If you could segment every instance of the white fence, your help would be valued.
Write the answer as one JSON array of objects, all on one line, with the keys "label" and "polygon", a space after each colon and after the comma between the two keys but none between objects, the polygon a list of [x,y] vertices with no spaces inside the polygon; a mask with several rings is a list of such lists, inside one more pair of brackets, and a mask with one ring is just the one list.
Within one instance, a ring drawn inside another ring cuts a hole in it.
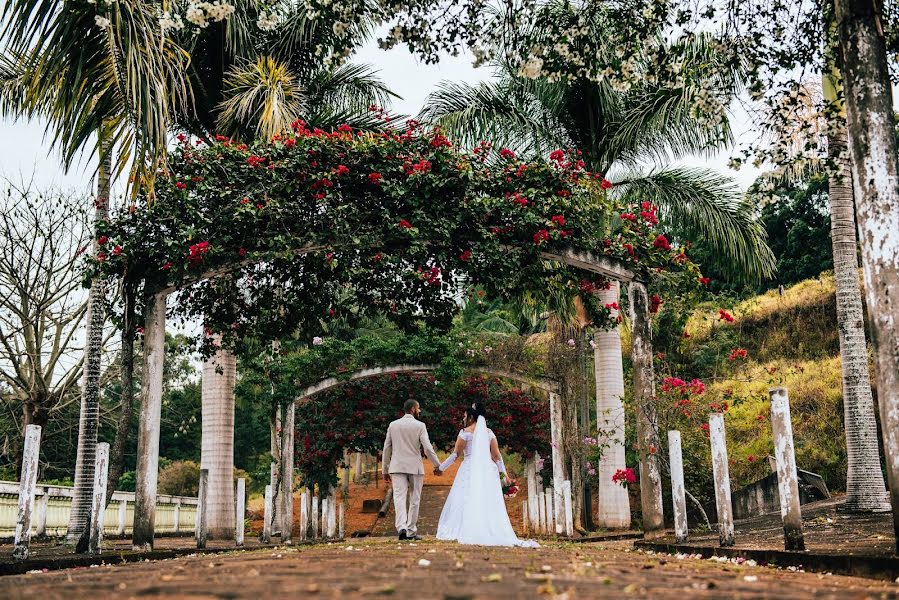
[{"label": "white fence", "polygon": [[[73,487],[38,484],[35,492],[32,530],[35,535],[52,537],[65,535],[71,510]],[[198,498],[160,495],[157,499],[155,522],[155,532],[179,532],[190,533],[194,532]],[[116,491],[106,511],[104,521],[104,534],[109,535],[129,535],[132,529],[135,496],[133,492]],[[15,534],[19,488],[19,482],[0,481],[0,538],[11,537]]]}]

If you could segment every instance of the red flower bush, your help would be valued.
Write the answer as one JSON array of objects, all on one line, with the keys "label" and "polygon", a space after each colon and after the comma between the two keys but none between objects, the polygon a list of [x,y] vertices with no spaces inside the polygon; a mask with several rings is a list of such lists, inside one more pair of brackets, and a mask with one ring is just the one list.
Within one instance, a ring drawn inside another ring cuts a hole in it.
[{"label": "red flower bush", "polygon": [[654,247],[664,250],[671,250],[671,246],[669,242],[665,236],[660,234],[656,238],[653,244]]},{"label": "red flower bush", "polygon": [[637,479],[633,469],[629,467],[624,469],[619,469],[612,477],[612,481],[623,486],[636,483]]},{"label": "red flower bush", "polygon": [[540,245],[550,239],[549,231],[545,229],[541,229],[534,234],[533,239],[535,245]]},{"label": "red flower bush", "polygon": [[499,153],[502,158],[509,159],[513,159],[515,158],[515,154],[513,151],[506,148],[501,148],[500,152]]},{"label": "red flower bush", "polygon": [[650,299],[649,311],[654,314],[658,313],[662,303],[662,300],[660,296],[656,294],[653,294]]},{"label": "red flower bush", "polygon": [[210,243],[206,241],[191,245],[189,248],[188,257],[188,262],[192,265],[197,265],[203,262],[205,256],[208,252],[210,248]]},{"label": "red flower bush", "polygon": [[399,227],[403,229],[410,229],[413,227],[411,223],[405,219],[401,219],[398,224]]},{"label": "red flower bush", "polygon": [[719,320],[724,321],[731,323],[735,322],[735,318],[727,311],[723,309],[719,309]]},{"label": "red flower bush", "polygon": [[728,357],[728,360],[733,361],[740,359],[746,359],[748,355],[747,350],[743,348],[734,348]]},{"label": "red flower bush", "polygon": [[555,225],[559,227],[563,227],[565,224],[565,217],[562,215],[555,215],[553,216],[552,216],[551,220]]},{"label": "red flower bush", "polygon": [[374,185],[379,185],[383,177],[381,173],[377,172],[372,172],[367,177],[370,183]]}]

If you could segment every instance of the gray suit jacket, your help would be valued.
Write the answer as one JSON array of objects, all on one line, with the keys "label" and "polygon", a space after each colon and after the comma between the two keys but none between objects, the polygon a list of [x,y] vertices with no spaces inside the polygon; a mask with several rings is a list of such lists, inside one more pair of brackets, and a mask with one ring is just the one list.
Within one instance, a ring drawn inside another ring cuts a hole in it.
[{"label": "gray suit jacket", "polygon": [[389,425],[383,449],[383,467],[385,472],[389,474],[398,473],[420,475],[424,474],[421,458],[421,448],[436,468],[441,464],[430,442],[425,424],[417,420],[410,413],[394,421]]}]

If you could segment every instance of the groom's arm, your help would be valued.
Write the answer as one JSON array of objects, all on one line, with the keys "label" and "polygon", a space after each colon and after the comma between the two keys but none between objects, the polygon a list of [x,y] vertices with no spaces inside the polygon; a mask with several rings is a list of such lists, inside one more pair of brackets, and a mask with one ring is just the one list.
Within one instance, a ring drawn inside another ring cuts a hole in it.
[{"label": "groom's arm", "polygon": [[382,470],[384,479],[389,483],[390,479],[389,468],[392,452],[392,447],[391,430],[389,427],[388,429],[382,452]]},{"label": "groom's arm", "polygon": [[420,442],[424,450],[425,454],[431,461],[436,468],[439,469],[441,463],[430,442],[426,426],[422,424],[420,436]]}]

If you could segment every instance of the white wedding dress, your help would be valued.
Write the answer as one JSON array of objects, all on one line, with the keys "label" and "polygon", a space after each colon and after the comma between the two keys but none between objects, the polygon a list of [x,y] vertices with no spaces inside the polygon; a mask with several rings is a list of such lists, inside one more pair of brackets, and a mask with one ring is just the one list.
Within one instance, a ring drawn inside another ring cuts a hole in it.
[{"label": "white wedding dress", "polygon": [[[479,416],[474,433],[461,430],[458,436],[465,440],[463,463],[459,468],[438,523],[437,539],[457,541],[464,545],[539,547],[535,541],[517,539],[507,513],[498,468],[491,458],[490,443],[496,436],[487,428],[485,418]],[[451,455],[440,467],[449,466],[455,458]]]}]

